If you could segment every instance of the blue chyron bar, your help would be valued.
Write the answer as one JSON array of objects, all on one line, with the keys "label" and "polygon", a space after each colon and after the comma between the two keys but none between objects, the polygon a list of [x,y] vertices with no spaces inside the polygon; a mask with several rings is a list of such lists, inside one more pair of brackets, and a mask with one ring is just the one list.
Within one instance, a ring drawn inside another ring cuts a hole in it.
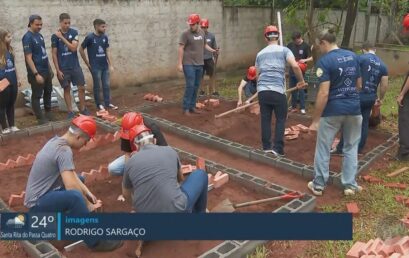
[{"label": "blue chyron bar", "polygon": [[228,239],[243,240],[352,240],[352,215],[348,213],[212,213],[200,214],[178,213],[107,213],[75,215],[58,213],[1,213],[0,240],[82,240],[91,239],[154,240],[224,240]]}]

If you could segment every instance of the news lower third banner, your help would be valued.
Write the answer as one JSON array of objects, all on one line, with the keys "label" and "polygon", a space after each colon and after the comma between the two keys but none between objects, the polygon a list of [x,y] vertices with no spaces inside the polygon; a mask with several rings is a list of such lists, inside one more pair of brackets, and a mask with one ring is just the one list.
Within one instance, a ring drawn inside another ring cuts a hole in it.
[{"label": "news lower third banner", "polygon": [[352,240],[352,215],[348,213],[209,213],[203,214],[169,213],[94,213],[79,215],[74,215],[59,213],[0,213],[0,240],[82,240],[86,239],[157,240],[226,240],[230,239],[239,240]]}]

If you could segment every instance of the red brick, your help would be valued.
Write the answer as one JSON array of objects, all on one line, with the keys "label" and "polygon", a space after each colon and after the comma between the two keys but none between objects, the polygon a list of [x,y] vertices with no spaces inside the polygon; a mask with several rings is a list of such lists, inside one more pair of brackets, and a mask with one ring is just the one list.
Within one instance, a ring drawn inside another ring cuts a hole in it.
[{"label": "red brick", "polygon": [[289,135],[285,136],[285,139],[288,140],[294,140],[298,138],[299,136],[299,134],[292,134],[294,135]]},{"label": "red brick", "polygon": [[370,247],[371,247],[373,242],[375,241],[371,239],[371,240],[368,241],[362,248],[359,252],[359,256],[368,255],[369,253]]},{"label": "red brick", "polygon": [[409,197],[406,197],[402,195],[398,195],[394,196],[394,199],[399,203],[400,203],[404,204],[408,198]]},{"label": "red brick", "polygon": [[346,204],[347,210],[348,212],[353,214],[353,216],[357,216],[359,214],[359,210],[360,211],[358,206],[357,203],[353,202],[352,203],[348,203]]},{"label": "red brick", "polygon": [[393,246],[395,253],[405,254],[409,254],[409,236],[404,236],[406,237],[403,237]]},{"label": "red brick", "polygon": [[[381,248],[383,249],[379,250],[378,254],[383,256],[386,257],[387,257],[394,252],[394,250],[393,246],[389,245],[386,245],[386,244]],[[383,242],[386,243],[386,242],[387,241]]]},{"label": "red brick", "polygon": [[384,183],[383,185],[386,187],[393,188],[397,188],[403,190],[407,188],[407,185],[402,183]]},{"label": "red brick", "polygon": [[225,184],[229,181],[229,175],[226,173],[221,173],[219,170],[214,177],[214,181],[213,182],[214,188],[218,188]]},{"label": "red brick", "polygon": [[196,160],[196,165],[197,169],[206,170],[206,166],[205,159],[200,157],[199,156]]},{"label": "red brick", "polygon": [[17,162],[11,159],[8,159],[6,163],[7,168],[13,168],[17,167]]},{"label": "red brick", "polygon": [[382,249],[384,245],[383,241],[379,238],[375,239],[372,245],[369,250],[369,255],[377,255],[380,250],[382,250]]},{"label": "red brick", "polygon": [[366,243],[357,241],[359,242],[354,243],[354,244],[348,252],[346,256],[346,258],[360,258],[359,253],[366,245]]},{"label": "red brick", "polygon": [[367,182],[372,183],[381,183],[384,181],[376,177],[369,175],[365,175],[361,177],[363,178],[362,179]]},{"label": "red brick", "polygon": [[22,157],[23,156],[18,156],[17,160],[16,158],[17,167],[21,167],[26,165],[26,160],[27,162],[26,158]]},{"label": "red brick", "polygon": [[96,114],[97,117],[102,117],[106,115],[109,115],[109,112],[105,110],[106,111],[97,111]]},{"label": "red brick", "polygon": [[28,154],[27,156],[27,160],[26,164],[28,165],[32,165],[35,159],[35,156],[32,154]]},{"label": "red brick", "polygon": [[188,165],[182,165],[181,170],[182,168],[182,174],[188,174],[194,171],[195,169],[196,171],[196,166]]},{"label": "red brick", "polygon": [[401,258],[401,254],[397,253],[393,253],[393,254],[388,257],[390,258]]},{"label": "red brick", "polygon": [[301,132],[306,133],[310,132],[309,131],[309,127],[305,126],[301,124],[298,124],[297,127],[300,128]]},{"label": "red brick", "polygon": [[197,104],[196,102],[196,107],[197,109],[201,109],[205,108],[205,105],[199,102]]},{"label": "red brick", "polygon": [[291,126],[291,130],[294,131],[301,131],[301,129],[297,126]]},{"label": "red brick", "polygon": [[12,194],[10,195],[8,203],[9,207],[12,207],[18,205],[23,205],[24,203],[25,191],[23,191],[19,194]]},{"label": "red brick", "polygon": [[290,128],[286,128],[285,130],[285,134],[284,135],[286,136],[290,134],[292,134],[292,130]]}]

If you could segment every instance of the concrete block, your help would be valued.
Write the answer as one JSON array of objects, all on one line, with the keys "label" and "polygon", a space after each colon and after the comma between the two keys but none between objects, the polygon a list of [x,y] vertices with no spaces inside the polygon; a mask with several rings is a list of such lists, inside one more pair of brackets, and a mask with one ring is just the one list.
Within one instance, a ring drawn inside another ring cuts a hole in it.
[{"label": "concrete block", "polygon": [[48,124],[36,126],[28,128],[28,134],[29,136],[41,133],[49,132],[53,130],[52,126],[49,122]]}]

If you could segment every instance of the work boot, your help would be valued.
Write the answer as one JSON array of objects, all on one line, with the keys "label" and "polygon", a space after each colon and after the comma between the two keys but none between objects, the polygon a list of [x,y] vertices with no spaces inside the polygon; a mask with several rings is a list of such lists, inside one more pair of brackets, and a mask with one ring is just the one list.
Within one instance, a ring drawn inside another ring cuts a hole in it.
[{"label": "work boot", "polygon": [[56,120],[55,117],[51,111],[45,111],[45,117],[50,121],[55,121]]},{"label": "work boot", "polygon": [[107,252],[115,250],[119,248],[123,245],[123,241],[113,240],[99,240],[95,247],[90,248],[94,251],[99,252]]}]

